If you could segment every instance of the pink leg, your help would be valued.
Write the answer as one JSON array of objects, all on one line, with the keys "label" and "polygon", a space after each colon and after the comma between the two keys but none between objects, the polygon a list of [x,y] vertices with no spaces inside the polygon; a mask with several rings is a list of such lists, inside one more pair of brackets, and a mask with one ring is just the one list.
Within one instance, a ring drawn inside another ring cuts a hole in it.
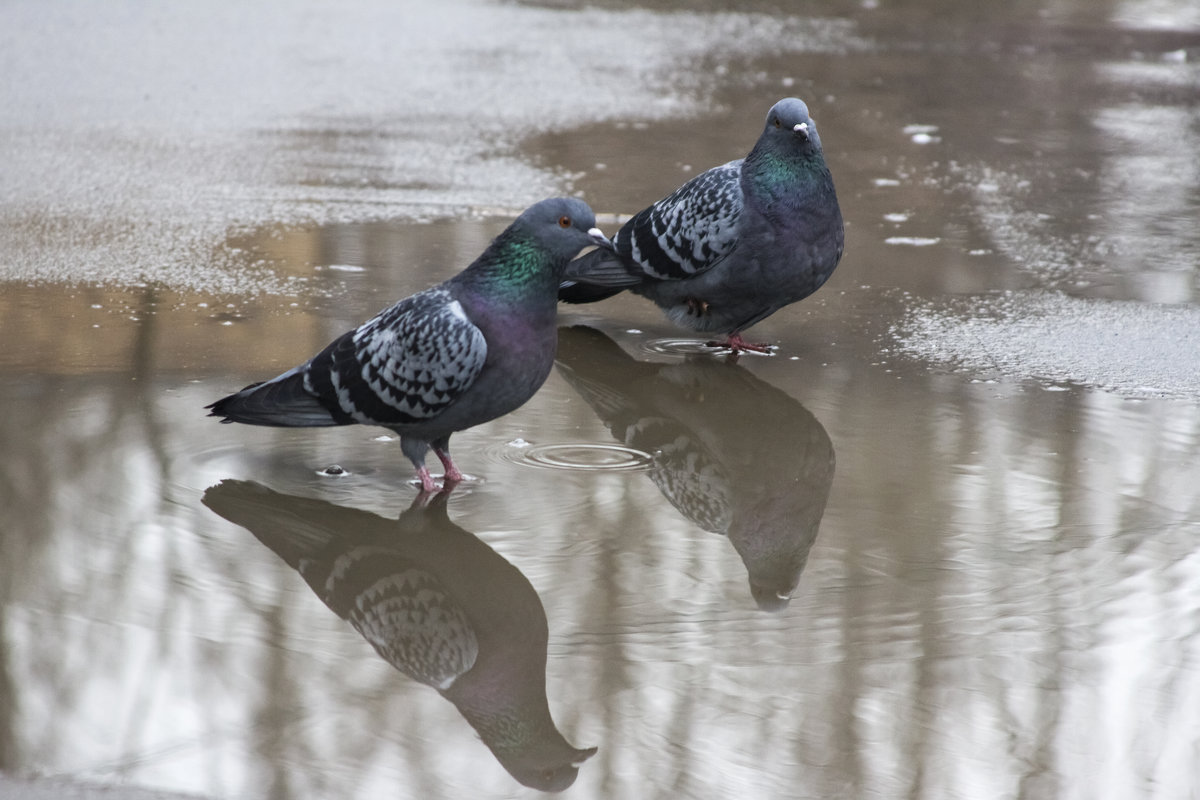
[{"label": "pink leg", "polygon": [[445,470],[445,482],[448,486],[463,481],[464,475],[453,462],[448,451],[442,449],[434,448],[434,452],[442,463]]},{"label": "pink leg", "polygon": [[417,475],[421,485],[421,494],[427,494],[435,493],[440,490],[428,470],[425,466],[421,466],[417,471]]},{"label": "pink leg", "polygon": [[734,354],[744,351],[749,351],[767,354],[771,353],[775,347],[767,343],[753,343],[747,342],[741,337],[740,332],[734,332],[723,341],[716,340],[707,342],[707,346],[727,349],[731,350]]}]

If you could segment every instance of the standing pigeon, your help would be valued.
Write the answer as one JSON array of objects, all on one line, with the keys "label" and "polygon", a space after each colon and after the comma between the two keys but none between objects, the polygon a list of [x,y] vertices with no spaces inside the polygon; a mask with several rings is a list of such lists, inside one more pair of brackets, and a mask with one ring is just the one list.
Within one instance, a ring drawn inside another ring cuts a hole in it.
[{"label": "standing pigeon", "polygon": [[804,101],[788,97],[775,104],[768,114],[763,132],[747,157],[706,171],[631,218],[614,237],[615,249],[586,254],[570,264],[558,297],[566,302],[581,303],[605,299],[626,288],[655,302],[675,324],[700,332],[725,334],[725,339],[710,346],[767,352],[768,345],[744,342],[740,333],[781,308],[813,293],[831,276],[843,253],[844,229],[832,178],[824,159],[818,133]]},{"label": "standing pigeon", "polygon": [[523,405],[541,386],[552,367],[556,346],[556,290],[568,262],[586,245],[612,246],[596,227],[593,211],[579,199],[556,197],[527,208],[466,270],[441,284],[400,301],[349,333],[344,334],[307,362],[265,382],[251,385],[206,407],[223,421],[282,427],[330,426],[357,423],[383,426],[400,434],[402,451],[414,464],[424,494],[438,489],[423,461],[431,447],[444,465],[447,489],[464,477],[451,460],[448,445],[451,434],[501,416]]},{"label": "standing pigeon", "polygon": [[386,661],[409,677],[435,689],[456,707],[508,772],[525,785],[547,791],[562,791],[575,781],[580,764],[596,753],[596,748],[575,748],[560,733],[549,711],[546,682],[548,627],[545,609],[527,577],[476,536],[452,522],[447,515],[447,494],[420,497],[397,520],[315,499],[277,493],[254,482],[226,480],[206,490],[202,502],[219,515],[246,529],[300,573],[323,603],[355,628]]}]

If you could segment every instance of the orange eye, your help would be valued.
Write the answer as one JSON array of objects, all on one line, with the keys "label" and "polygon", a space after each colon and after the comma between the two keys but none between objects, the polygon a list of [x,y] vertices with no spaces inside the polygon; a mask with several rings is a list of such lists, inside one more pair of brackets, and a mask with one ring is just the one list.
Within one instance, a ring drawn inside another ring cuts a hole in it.
[{"label": "orange eye", "polygon": [[571,226],[572,222],[571,218],[565,215],[558,218],[558,224],[563,228],[567,228]]}]

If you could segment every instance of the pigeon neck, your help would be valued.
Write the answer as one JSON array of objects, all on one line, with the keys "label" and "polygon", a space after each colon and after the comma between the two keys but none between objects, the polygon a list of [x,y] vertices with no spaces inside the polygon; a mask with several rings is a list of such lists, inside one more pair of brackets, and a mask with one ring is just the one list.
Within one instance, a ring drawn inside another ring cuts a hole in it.
[{"label": "pigeon neck", "polygon": [[750,195],[763,194],[775,197],[786,195],[791,188],[822,179],[829,174],[820,151],[811,147],[805,147],[799,152],[787,152],[775,147],[765,147],[759,142],[743,161],[743,181],[749,181],[755,191]]},{"label": "pigeon neck", "polygon": [[476,262],[462,275],[473,284],[486,285],[489,297],[522,297],[544,285],[551,287],[558,285],[550,256],[538,242],[531,238],[509,229],[494,240]]},{"label": "pigeon neck", "polygon": [[[453,688],[444,692],[492,751],[502,760],[515,757],[520,754],[558,744],[567,745],[551,718],[544,691],[528,691],[528,687],[506,687],[495,690],[499,696],[469,697],[457,697]],[[504,697],[505,692],[513,693]]]}]

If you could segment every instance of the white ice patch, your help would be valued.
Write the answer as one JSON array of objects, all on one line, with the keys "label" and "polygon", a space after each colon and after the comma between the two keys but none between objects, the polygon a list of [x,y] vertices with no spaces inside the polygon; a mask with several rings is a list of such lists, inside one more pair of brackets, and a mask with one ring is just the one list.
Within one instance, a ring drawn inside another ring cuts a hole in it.
[{"label": "white ice patch", "polygon": [[886,244],[891,245],[910,246],[921,247],[934,245],[940,243],[940,238],[918,237],[897,236],[895,237],[889,237],[884,240]]},{"label": "white ice patch", "polygon": [[1010,292],[1001,295],[972,298],[963,306],[950,309],[929,305],[912,309],[893,331],[901,352],[949,368],[1012,379],[1075,384],[1135,397],[1154,396],[1200,398],[1200,308],[1077,298],[1058,293]]}]

